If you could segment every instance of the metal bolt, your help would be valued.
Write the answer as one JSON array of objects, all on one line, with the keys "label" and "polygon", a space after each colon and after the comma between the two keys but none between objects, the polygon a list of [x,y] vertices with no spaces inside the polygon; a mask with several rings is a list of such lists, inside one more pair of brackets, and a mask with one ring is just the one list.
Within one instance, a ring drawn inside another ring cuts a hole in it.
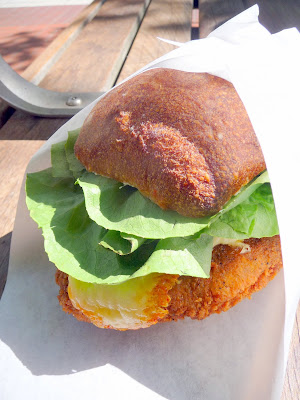
[{"label": "metal bolt", "polygon": [[82,100],[78,97],[74,96],[71,96],[67,99],[66,104],[69,106],[78,106],[82,104]]}]

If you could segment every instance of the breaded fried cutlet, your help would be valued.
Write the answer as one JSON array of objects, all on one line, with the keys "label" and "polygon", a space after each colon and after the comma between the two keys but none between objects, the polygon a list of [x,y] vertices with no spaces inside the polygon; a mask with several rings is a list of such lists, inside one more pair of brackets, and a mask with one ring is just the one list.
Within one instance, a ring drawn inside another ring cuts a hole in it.
[{"label": "breaded fried cutlet", "polygon": [[250,251],[242,254],[240,248],[226,245],[219,245],[214,248],[212,255],[211,273],[208,279],[189,277],[180,277],[177,283],[169,292],[171,299],[168,309],[168,315],[164,318],[165,321],[182,319],[186,317],[200,320],[206,318],[211,314],[226,311],[245,298],[250,298],[252,294],[264,288],[275,276],[282,267],[281,249],[279,236],[275,236],[270,238],[254,239],[245,240],[245,243],[250,244]]},{"label": "breaded fried cutlet", "polygon": [[[249,239],[245,241],[249,247],[249,251],[243,253],[240,248],[226,245],[217,245],[212,252],[211,275],[208,279],[174,275],[173,287],[168,292],[169,300],[164,317],[156,322],[174,321],[187,317],[200,320],[206,318],[211,314],[226,311],[245,298],[250,298],[253,294],[266,286],[275,276],[282,267],[281,249],[279,235],[270,238],[254,239]],[[68,276],[57,269],[56,276],[56,282],[60,287],[58,298],[64,311],[71,314],[79,320],[93,322],[83,312],[75,308],[68,295]]]}]

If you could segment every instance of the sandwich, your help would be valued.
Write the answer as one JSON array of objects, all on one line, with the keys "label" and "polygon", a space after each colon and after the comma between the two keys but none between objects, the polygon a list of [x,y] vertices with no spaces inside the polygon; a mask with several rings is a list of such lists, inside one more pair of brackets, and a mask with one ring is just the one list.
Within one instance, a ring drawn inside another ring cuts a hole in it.
[{"label": "sandwich", "polygon": [[246,111],[236,91],[230,82],[212,75],[158,68],[146,71],[116,87],[100,99],[79,129],[69,132],[68,139],[52,146],[50,169],[28,174],[26,183],[27,205],[31,216],[42,230],[49,260],[57,266],[56,282],[60,287],[58,297],[62,309],[78,319],[100,327],[121,330],[145,328],[160,322],[175,321],[188,317],[201,320],[213,313],[225,311],[267,285],[282,267],[279,231],[269,178],[261,149]]}]

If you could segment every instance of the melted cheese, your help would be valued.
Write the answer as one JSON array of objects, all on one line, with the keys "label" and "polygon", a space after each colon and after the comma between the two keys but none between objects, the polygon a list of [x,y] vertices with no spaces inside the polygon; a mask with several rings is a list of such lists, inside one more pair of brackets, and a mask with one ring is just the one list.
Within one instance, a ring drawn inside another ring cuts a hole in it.
[{"label": "melted cheese", "polygon": [[249,244],[245,243],[241,240],[232,239],[228,239],[220,237],[214,237],[213,240],[213,247],[214,247],[221,244],[226,245],[228,245],[234,247],[240,247],[241,249],[241,254],[246,253],[251,251],[251,248]]},{"label": "melted cheese", "polygon": [[79,281],[69,276],[68,294],[73,306],[87,316],[91,321],[95,325],[102,328],[111,328],[119,330],[134,329],[145,328],[155,324],[167,314],[167,307],[170,301],[170,297],[168,293],[177,280],[177,275],[155,274],[151,274],[143,277],[132,279],[120,284],[112,285],[95,284]]}]

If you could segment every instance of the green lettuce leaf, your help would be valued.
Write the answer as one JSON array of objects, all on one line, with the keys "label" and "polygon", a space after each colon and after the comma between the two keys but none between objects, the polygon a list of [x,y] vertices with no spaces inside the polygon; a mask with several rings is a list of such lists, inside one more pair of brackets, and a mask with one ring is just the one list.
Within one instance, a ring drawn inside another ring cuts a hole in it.
[{"label": "green lettuce leaf", "polygon": [[135,188],[86,171],[74,155],[74,146],[79,130],[69,132],[67,141],[53,145],[51,153],[53,168],[27,175],[26,189],[27,195],[26,201],[31,216],[42,229],[45,240],[45,248],[50,260],[61,270],[81,281],[105,284],[117,284],[132,278],[156,272],[209,278],[213,241],[213,236],[237,239],[278,235],[278,227],[271,189],[267,172],[262,174],[246,186],[230,200],[220,212],[213,216],[197,219],[184,217],[172,211],[165,211],[140,194]]},{"label": "green lettuce leaf", "polygon": [[161,272],[171,274],[185,275],[204,278],[209,278],[210,272],[213,243],[213,238],[203,233],[198,239],[186,238],[170,238],[160,240],[154,251],[145,263],[134,275],[134,277],[142,276],[154,272]]},{"label": "green lettuce leaf", "polygon": [[196,219],[182,216],[173,211],[167,210],[163,210],[150,200],[146,198],[137,190],[129,186],[105,177],[96,175],[92,173],[86,172],[77,181],[82,188],[84,193],[87,211],[90,217],[98,224],[110,230],[114,230],[145,238],[160,239],[171,237],[183,237],[192,235],[206,228],[215,220],[241,203],[250,196],[259,187],[269,180],[267,171],[246,186],[226,204],[224,208],[214,216]]},{"label": "green lettuce leaf", "polygon": [[266,183],[258,187],[255,192],[252,193],[250,197],[246,199],[241,203],[221,216],[204,231],[210,235],[233,239],[238,239],[270,237],[280,234],[277,220],[275,206],[273,200],[271,187],[269,183]]},{"label": "green lettuce leaf", "polygon": [[[242,203],[250,197],[258,188],[266,183],[270,183],[270,181],[269,176],[267,171],[265,171],[251,181],[248,184],[241,188],[241,190],[233,196],[232,197],[226,204],[221,211],[220,214],[227,212],[236,207],[240,204]],[[273,199],[272,197],[272,201],[273,203]]]},{"label": "green lettuce leaf", "polygon": [[28,174],[26,182],[27,202],[31,217],[35,220],[42,229],[45,242],[45,248],[50,260],[62,271],[80,280],[88,282],[114,284],[122,282],[130,278],[145,262],[153,252],[157,242],[152,242],[142,246],[133,253],[127,256],[120,256],[98,244],[106,233],[105,229],[98,225],[88,217],[84,204],[84,196],[79,186],[74,184],[74,180],[69,178],[53,178],[51,168],[37,173]]},{"label": "green lettuce leaf", "polygon": [[52,173],[54,177],[61,177],[63,178],[68,177],[72,177],[73,175],[72,171],[70,170],[69,165],[66,154],[65,147],[65,142],[58,142],[60,143],[53,144],[51,148],[51,155]]},{"label": "green lettuce leaf", "polygon": [[138,237],[133,235],[129,235],[122,232],[115,231],[109,230],[101,240],[100,245],[115,252],[120,255],[126,255],[131,253],[138,249],[141,245],[145,243],[146,239]]},{"label": "green lettuce leaf", "polygon": [[149,199],[145,197],[136,189],[111,179],[91,173],[85,172],[77,181],[82,188],[84,193],[86,208],[89,215],[96,223],[110,230],[115,230],[140,237],[151,239],[158,239],[170,237],[178,237],[189,236],[205,228],[210,218],[195,219],[182,216],[173,211],[163,210]]},{"label": "green lettuce leaf", "polygon": [[76,129],[76,130],[68,132],[68,138],[66,142],[65,143],[65,153],[69,168],[69,170],[73,173],[74,177],[78,177],[83,170],[84,172],[85,168],[84,167],[76,157],[74,153],[74,149],[75,143],[79,134],[80,129]]},{"label": "green lettuce leaf", "polygon": [[[73,178],[56,178],[52,176],[52,170],[48,169],[37,173],[28,174],[26,183],[27,203],[31,216],[38,224],[42,228],[45,241],[45,248],[50,260],[62,271],[81,281],[105,284],[116,284],[138,276],[142,276],[155,272],[205,277],[209,276],[210,261],[212,245],[212,237],[203,234],[200,239],[174,238],[158,241],[148,241],[139,246],[130,254],[122,256],[98,244],[107,239],[108,232],[89,218],[85,207],[83,194],[79,186],[75,185]],[[123,235],[128,242],[134,238]]]}]

